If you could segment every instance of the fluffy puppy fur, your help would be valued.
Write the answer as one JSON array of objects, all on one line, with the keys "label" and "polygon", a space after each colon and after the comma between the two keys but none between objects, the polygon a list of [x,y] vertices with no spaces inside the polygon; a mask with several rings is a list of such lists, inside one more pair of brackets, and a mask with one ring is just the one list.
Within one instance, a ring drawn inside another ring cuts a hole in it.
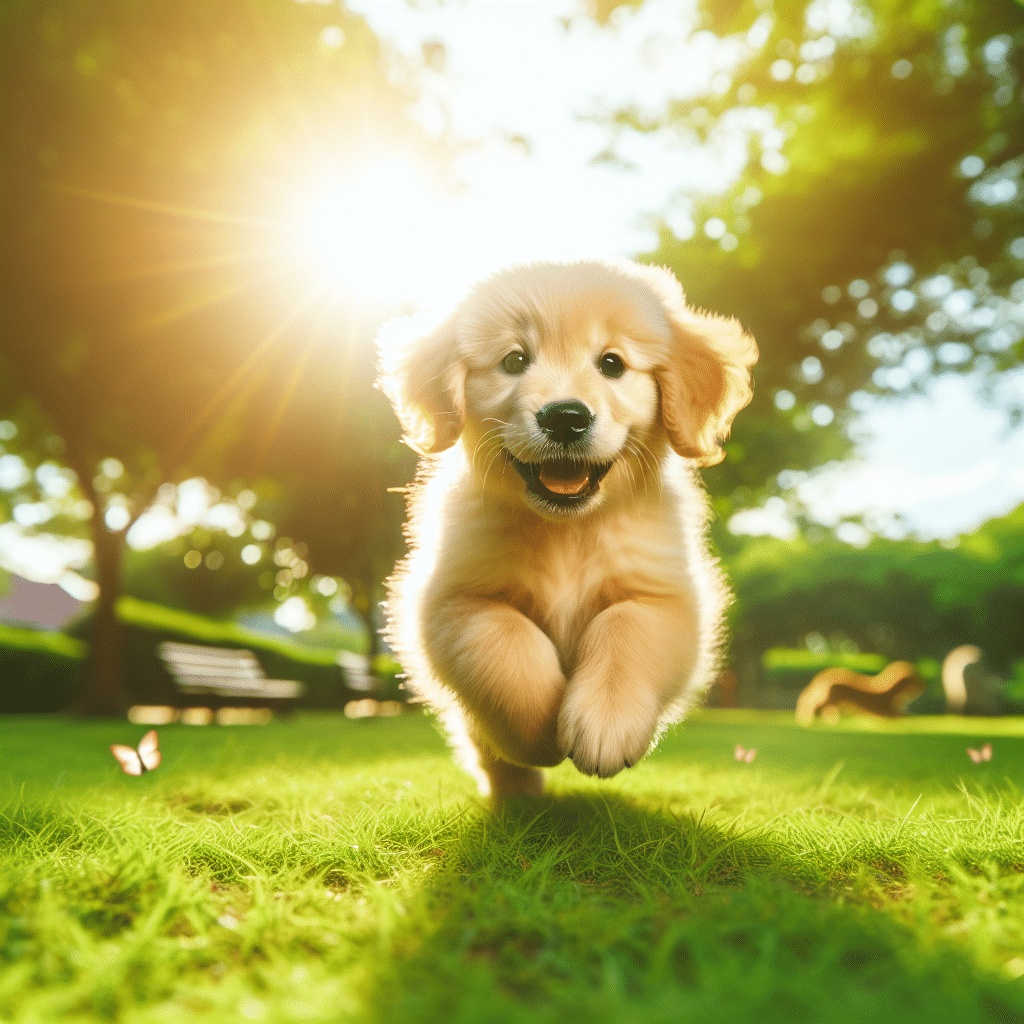
[{"label": "fluffy puppy fur", "polygon": [[410,443],[424,458],[409,497],[409,553],[389,582],[386,635],[408,675],[410,687],[439,714],[464,765],[497,801],[509,793],[541,793],[543,768],[570,758],[581,772],[608,777],[640,760],[666,725],[682,718],[708,686],[716,668],[727,589],[705,543],[707,504],[695,467],[718,463],[733,417],[751,399],[750,367],[758,358],[755,343],[736,321],[689,308],[677,280],[667,270],[623,262],[585,261],[515,266],[480,283],[445,319],[429,323],[420,316],[391,322],[380,332],[381,386],[393,403]]}]

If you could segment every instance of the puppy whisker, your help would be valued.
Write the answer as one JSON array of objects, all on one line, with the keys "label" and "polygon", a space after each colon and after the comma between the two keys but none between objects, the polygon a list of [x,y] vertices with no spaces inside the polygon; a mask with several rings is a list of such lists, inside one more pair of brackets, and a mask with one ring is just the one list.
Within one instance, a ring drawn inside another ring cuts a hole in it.
[{"label": "puppy whisker", "polygon": [[501,431],[501,427],[496,427],[484,432],[478,440],[474,448],[471,460],[475,466],[477,456],[481,448],[491,443],[494,439],[500,435]]},{"label": "puppy whisker", "polygon": [[631,449],[642,462],[644,469],[645,489],[648,478],[653,478],[658,487],[659,498],[663,500],[664,494],[662,486],[660,469],[655,455],[645,443],[638,438],[631,438],[630,443]]},{"label": "puppy whisker", "polygon": [[[625,473],[627,473],[629,478],[630,498],[634,500],[636,493],[635,478],[633,473],[633,469],[628,459],[621,459],[620,461]],[[628,440],[625,448],[631,451]],[[646,479],[644,480],[645,490],[645,498],[646,496]]]},{"label": "puppy whisker", "polygon": [[503,450],[501,446],[496,446],[493,451],[482,478],[481,487],[481,496],[485,495],[487,478],[491,468],[496,460],[501,457],[502,451]]}]

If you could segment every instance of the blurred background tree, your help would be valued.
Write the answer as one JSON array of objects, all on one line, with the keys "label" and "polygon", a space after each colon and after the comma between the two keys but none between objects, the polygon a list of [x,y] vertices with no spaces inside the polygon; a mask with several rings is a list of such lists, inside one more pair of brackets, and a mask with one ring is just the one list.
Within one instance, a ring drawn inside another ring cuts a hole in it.
[{"label": "blurred background tree", "polygon": [[383,153],[415,151],[421,165],[438,162],[402,112],[410,97],[385,77],[375,37],[361,19],[336,6],[259,0],[243,4],[102,2],[84,5],[47,1],[5,3],[0,10],[3,110],[0,303],[5,413],[46,426],[19,432],[33,470],[48,459],[72,473],[80,499],[71,517],[89,528],[99,592],[91,642],[91,669],[81,708],[87,713],[114,713],[124,704],[118,622],[114,613],[126,532],[166,485],[200,473],[237,493],[243,480],[264,476],[279,483],[281,519],[303,535],[325,572],[352,575],[365,589],[364,610],[400,545],[401,502],[384,490],[407,479],[410,462],[392,430],[382,442],[375,424],[391,414],[373,388],[371,335],[382,313],[350,304],[343,289],[320,279],[293,237],[296,209],[327,180],[343,179]]},{"label": "blurred background tree", "polygon": [[[741,174],[718,194],[681,194],[659,220],[660,245],[641,258],[674,268],[693,303],[736,315],[756,335],[762,352],[753,404],[737,419],[726,462],[704,474],[722,518],[792,484],[797,473],[850,453],[849,424],[867,407],[869,394],[896,395],[923,387],[933,374],[957,370],[993,374],[1021,363],[1024,241],[1024,108],[1020,77],[1024,6],[1016,0],[914,0],[809,0],[700,2],[696,32],[712,33],[740,55],[734,73],[719,72],[709,93],[688,101],[669,98],[659,110],[620,109],[607,119],[615,137],[602,159],[614,160],[631,133],[658,134],[721,154],[727,139],[741,138],[748,153]],[[606,23],[623,4],[602,0],[594,11]],[[718,530],[721,544],[736,546],[725,530]],[[1011,423],[1020,422],[1021,409],[1011,408]]]},{"label": "blurred background tree", "polygon": [[1006,677],[1024,669],[1024,505],[1008,515],[988,521],[977,530],[952,542],[874,538],[861,549],[834,539],[784,541],[769,537],[751,538],[728,562],[737,602],[733,610],[734,660],[750,698],[761,688],[764,656],[772,647],[835,653],[869,651],[894,659],[941,661],[952,648],[969,643],[982,647],[994,670]]}]

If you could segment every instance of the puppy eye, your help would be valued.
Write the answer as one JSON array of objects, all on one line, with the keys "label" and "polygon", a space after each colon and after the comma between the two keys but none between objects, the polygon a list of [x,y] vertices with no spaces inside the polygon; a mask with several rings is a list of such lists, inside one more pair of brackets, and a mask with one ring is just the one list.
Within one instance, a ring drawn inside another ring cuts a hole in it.
[{"label": "puppy eye", "polygon": [[603,355],[600,360],[598,366],[601,373],[608,378],[615,379],[621,377],[625,370],[625,365],[622,359],[618,355],[609,352]]},{"label": "puppy eye", "polygon": [[520,351],[513,351],[502,360],[501,365],[504,371],[510,375],[518,375],[523,373],[529,364],[529,359],[525,353]]}]

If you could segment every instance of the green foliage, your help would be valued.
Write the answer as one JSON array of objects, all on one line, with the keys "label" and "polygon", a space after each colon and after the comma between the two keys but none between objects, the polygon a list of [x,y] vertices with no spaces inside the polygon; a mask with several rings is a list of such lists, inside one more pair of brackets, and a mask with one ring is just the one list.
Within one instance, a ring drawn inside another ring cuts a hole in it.
[{"label": "green foliage", "polygon": [[[552,796],[492,815],[477,804],[437,733],[421,715],[358,722],[309,714],[263,728],[161,729],[164,765],[138,780],[121,776],[106,747],[138,737],[122,723],[71,724],[51,719],[0,720],[4,761],[0,818],[0,1015],[17,1024],[64,1019],[153,1021],[482,1021],[852,1021],[1017,1020],[1024,1012],[1018,975],[1024,962],[1024,888],[1019,846],[1024,744],[1019,723],[939,720],[801,729],[788,717],[718,712],[690,720],[639,767],[601,783],[563,766],[552,773]],[[991,739],[993,762],[972,767],[963,750]],[[737,765],[731,751],[737,741],[759,749],[753,765]]]},{"label": "green foliage", "polygon": [[57,655],[67,658],[83,658],[88,648],[83,642],[62,633],[32,630],[13,627],[0,622],[0,646],[9,650],[32,651]]},{"label": "green foliage", "polygon": [[1019,70],[1023,33],[1019,2],[869,0],[842,6],[794,0],[739,0],[698,4],[699,27],[729,41],[740,55],[736,72],[717,75],[711,92],[646,108],[619,110],[611,121],[614,133],[656,133],[719,154],[737,134],[747,146],[747,164],[721,194],[679,196],[661,227],[659,246],[644,258],[672,266],[695,304],[738,316],[754,333],[762,352],[753,404],[736,419],[730,459],[705,476],[722,512],[756,502],[781,471],[811,468],[848,452],[845,425],[866,405],[866,393],[896,393],[924,385],[932,372],[972,368],[990,371],[1019,364],[1023,336],[1012,311],[1020,300],[1024,262],[1020,197],[1024,189],[1024,107]]},{"label": "green foliage", "polygon": [[819,653],[809,650],[774,648],[765,653],[763,662],[767,670],[811,672],[815,673],[827,667],[843,667],[857,672],[875,674],[888,663],[882,656],[868,653]]},{"label": "green foliage", "polygon": [[785,648],[771,648],[762,656],[762,663],[769,685],[790,690],[798,690],[806,686],[817,673],[827,668],[836,667],[847,668],[859,673],[873,675],[879,672],[888,663],[888,659],[881,655],[866,653],[818,653],[808,650]]},{"label": "green foliage", "polygon": [[[122,575],[122,592],[126,595],[149,603],[188,610],[204,616],[224,617],[241,608],[268,604],[277,567],[266,557],[266,550],[257,567],[246,565],[241,558],[241,550],[253,541],[250,536],[232,537],[222,531],[200,529],[145,551],[126,550]],[[191,551],[196,551],[203,557],[197,566],[189,568],[182,557]],[[211,555],[216,559],[211,569]]]},{"label": "green foliage", "polygon": [[[376,38],[362,19],[337,5],[258,0],[244,4],[107,0],[87,6],[43,0],[0,4],[0,68],[4,245],[0,254],[0,415],[17,420],[30,469],[50,458],[77,480],[69,521],[50,519],[51,529],[92,534],[101,611],[85,708],[110,713],[122,704],[115,616],[124,530],[155,498],[161,484],[201,474],[226,487],[234,481],[266,478],[278,484],[277,521],[310,544],[321,572],[348,576],[370,603],[401,545],[402,506],[385,489],[407,481],[411,457],[400,445],[385,398],[373,391],[371,335],[381,315],[365,306],[353,309],[343,290],[314,283],[294,239],[296,205],[379,157],[402,152],[431,165],[441,159],[406,114],[410,94],[389,79]],[[122,468],[113,481],[97,469],[111,458]],[[13,500],[31,501],[30,486]]]},{"label": "green foliage", "polygon": [[997,672],[1006,674],[1024,651],[1024,634],[1019,627],[1024,618],[1024,509],[1023,505],[1005,517],[991,520],[950,547],[939,542],[897,541],[876,538],[863,548],[855,548],[833,539],[784,541],[766,537],[749,540],[726,561],[737,598],[732,614],[737,648],[757,644],[762,652],[771,647],[800,647],[809,632],[854,641],[860,649],[912,661],[927,657],[941,661],[951,648],[968,642],[980,646]]}]

